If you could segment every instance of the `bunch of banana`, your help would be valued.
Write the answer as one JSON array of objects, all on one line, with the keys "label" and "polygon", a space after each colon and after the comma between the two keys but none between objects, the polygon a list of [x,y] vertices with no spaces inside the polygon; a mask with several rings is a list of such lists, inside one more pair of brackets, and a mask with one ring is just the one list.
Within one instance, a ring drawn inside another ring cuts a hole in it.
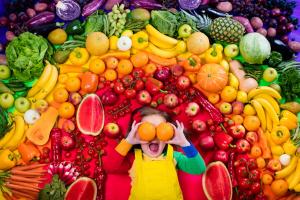
[{"label": "bunch of banana", "polygon": [[36,100],[41,99],[43,99],[52,91],[56,84],[58,77],[58,71],[56,67],[48,62],[42,74],[37,82],[28,92],[27,97],[31,97]]},{"label": "bunch of banana", "polygon": [[296,156],[294,156],[291,160],[290,164],[283,169],[275,173],[275,178],[278,179],[284,178],[287,182],[290,190],[295,190],[296,192],[300,192],[300,159]]},{"label": "bunch of banana", "polygon": [[177,56],[177,55],[185,52],[186,50],[186,44],[185,42],[181,40],[177,40],[173,38],[163,34],[153,27],[153,26],[149,24],[146,26],[146,30],[149,36],[149,45],[147,49],[147,50],[156,55],[160,56],[164,58],[171,58]]},{"label": "bunch of banana", "polygon": [[236,89],[237,91],[239,87],[239,81],[237,77],[232,73],[229,73],[228,77],[229,79],[229,85]]},{"label": "bunch of banana", "polygon": [[277,100],[282,98],[281,97],[280,95],[277,91],[270,87],[264,86],[263,86],[256,89],[252,89],[248,94],[248,99],[251,103],[253,107],[254,107],[261,122],[262,129],[265,131],[265,130],[272,131],[273,127],[279,125],[279,119],[278,115],[280,114],[280,108],[278,103]]},{"label": "bunch of banana", "polygon": [[9,149],[13,151],[13,150],[17,149],[17,148],[22,141],[23,141],[25,133],[25,124],[24,120],[22,116],[16,115],[14,118],[14,125],[12,129],[0,140],[0,148],[3,149]]}]

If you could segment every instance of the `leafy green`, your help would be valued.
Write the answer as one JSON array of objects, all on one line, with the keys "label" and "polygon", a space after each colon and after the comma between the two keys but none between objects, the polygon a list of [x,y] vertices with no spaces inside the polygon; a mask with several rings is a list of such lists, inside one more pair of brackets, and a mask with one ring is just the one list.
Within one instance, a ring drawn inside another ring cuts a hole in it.
[{"label": "leafy green", "polygon": [[9,119],[8,117],[8,113],[2,108],[0,106],[0,139],[4,137],[7,132],[12,128],[12,124]]},{"label": "leafy green", "polygon": [[281,53],[280,53],[276,51],[272,51],[270,56],[268,60],[268,63],[270,67],[274,67],[281,63],[282,61],[282,57]]},{"label": "leafy green", "polygon": [[33,34],[29,32],[25,32],[16,38],[11,42],[9,44],[6,49],[6,54],[9,68],[13,71],[17,79],[23,81],[32,81],[36,77],[40,76],[44,68],[44,60],[46,59],[53,63],[52,56],[54,52],[52,47],[45,38]]},{"label": "leafy green", "polygon": [[186,24],[190,25],[193,31],[194,32],[195,32],[199,31],[197,27],[197,23],[193,18],[186,14],[186,12],[180,11],[175,13],[177,20],[178,24],[178,28],[182,25]]},{"label": "leafy green", "polygon": [[101,11],[103,10],[98,10],[93,14],[89,16],[86,20],[85,25],[85,32],[84,34],[86,35],[92,32],[102,32],[107,35],[109,35],[109,24],[108,17],[105,12]]},{"label": "leafy green", "polygon": [[66,192],[66,188],[64,182],[63,182],[60,180],[58,175],[54,175],[50,184],[45,185],[45,187],[40,191],[38,200],[63,200]]},{"label": "leafy green", "polygon": [[177,21],[176,15],[169,11],[161,10],[155,10],[151,11],[151,24],[162,33],[167,35],[171,37],[173,37],[176,35],[177,31],[178,22]]}]

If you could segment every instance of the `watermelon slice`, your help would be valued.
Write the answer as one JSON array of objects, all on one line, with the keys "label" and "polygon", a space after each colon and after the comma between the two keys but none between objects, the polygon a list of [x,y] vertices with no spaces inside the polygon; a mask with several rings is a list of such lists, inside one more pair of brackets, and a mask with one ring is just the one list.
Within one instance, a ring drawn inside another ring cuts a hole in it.
[{"label": "watermelon slice", "polygon": [[82,177],[78,179],[73,183],[71,184],[67,191],[65,195],[65,200],[96,200],[97,192],[97,188],[96,184],[94,180],[87,177]]},{"label": "watermelon slice", "polygon": [[96,136],[100,134],[103,128],[105,119],[104,111],[101,100],[100,99],[96,94],[87,94],[81,102],[77,110],[76,119],[77,126],[81,133],[88,135]]},{"label": "watermelon slice", "polygon": [[218,161],[217,162],[213,162],[208,165],[205,173],[202,178],[202,183],[204,192],[208,200],[231,200],[233,195],[231,179],[228,171],[226,167],[222,162]]}]

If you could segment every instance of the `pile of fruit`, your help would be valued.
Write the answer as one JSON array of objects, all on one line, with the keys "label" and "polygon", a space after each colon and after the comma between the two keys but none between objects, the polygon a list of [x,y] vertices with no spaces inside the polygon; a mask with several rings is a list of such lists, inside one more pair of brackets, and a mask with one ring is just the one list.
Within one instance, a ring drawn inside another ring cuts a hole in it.
[{"label": "pile of fruit", "polygon": [[[192,177],[194,182],[188,182],[191,177],[186,174],[179,174],[184,198],[188,200],[197,199],[252,200],[299,199],[300,185],[300,135],[298,115],[300,111],[300,63],[293,60],[295,53],[300,51],[300,42],[288,41],[287,34],[297,26],[297,21],[291,16],[295,3],[283,1],[260,1],[256,8],[251,1],[191,1],[180,0],[148,1],[84,0],[61,0],[55,1],[28,2],[27,6],[11,3],[7,5],[7,14],[0,18],[0,24],[6,31],[7,42],[0,47],[6,51],[0,58],[0,199],[73,199],[127,199],[129,183],[123,180],[129,170],[113,169],[114,161],[110,159],[115,147],[127,134],[132,112],[138,108],[148,106],[167,112],[172,118],[184,123],[186,135],[199,151],[208,166],[205,174]],[[172,127],[167,123],[158,128],[157,137],[164,142],[173,138]],[[151,134],[152,125],[143,124],[138,131],[140,138],[146,141],[152,140],[155,134]],[[246,4],[260,12],[251,12],[244,9]],[[279,5],[286,7],[286,12],[280,11]],[[118,183],[114,188],[111,179]],[[261,21],[265,16],[267,21]],[[118,174],[111,175],[116,170]],[[111,193],[118,190],[118,194]]]}]

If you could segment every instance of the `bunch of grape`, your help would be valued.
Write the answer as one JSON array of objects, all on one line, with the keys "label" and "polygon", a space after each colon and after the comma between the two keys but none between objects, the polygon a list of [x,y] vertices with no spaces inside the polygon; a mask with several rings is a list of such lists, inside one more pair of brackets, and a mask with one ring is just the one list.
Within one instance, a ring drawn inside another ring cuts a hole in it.
[{"label": "bunch of grape", "polygon": [[126,19],[127,15],[130,11],[129,9],[124,9],[124,4],[119,4],[121,5],[114,5],[111,12],[109,13],[108,14],[108,18],[110,25],[109,37],[110,36],[115,35],[119,37],[124,29],[126,23]]}]

